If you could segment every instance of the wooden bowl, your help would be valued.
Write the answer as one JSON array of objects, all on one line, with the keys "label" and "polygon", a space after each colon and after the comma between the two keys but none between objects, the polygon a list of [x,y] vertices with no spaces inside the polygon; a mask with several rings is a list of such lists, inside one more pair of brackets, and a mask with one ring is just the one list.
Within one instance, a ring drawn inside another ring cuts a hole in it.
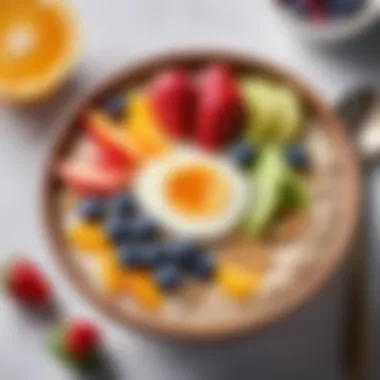
[{"label": "wooden bowl", "polygon": [[[336,271],[345,257],[349,243],[353,234],[359,211],[359,191],[358,168],[354,151],[351,146],[349,136],[334,113],[327,105],[321,96],[317,94],[307,85],[295,77],[272,64],[247,55],[216,51],[194,51],[163,55],[134,65],[123,71],[101,85],[71,111],[62,126],[51,149],[46,165],[43,182],[43,214],[52,252],[78,290],[100,310],[126,327],[135,328],[167,337],[193,341],[210,341],[239,336],[250,333],[278,321],[304,304],[324,286]],[[122,309],[115,301],[93,288],[91,284],[75,261],[66,244],[62,227],[60,223],[57,195],[60,185],[53,170],[57,161],[64,156],[77,134],[81,110],[122,89],[132,88],[151,76],[156,70],[169,65],[178,65],[194,69],[204,64],[216,61],[226,62],[238,73],[260,73],[279,81],[289,83],[297,90],[305,105],[313,114],[332,142],[341,170],[342,175],[339,205],[341,216],[327,250],[310,274],[290,288],[287,296],[275,302],[268,301],[258,313],[246,316],[245,320],[232,320],[221,323],[190,326],[184,321],[174,323],[161,320],[153,316],[146,316]]]}]

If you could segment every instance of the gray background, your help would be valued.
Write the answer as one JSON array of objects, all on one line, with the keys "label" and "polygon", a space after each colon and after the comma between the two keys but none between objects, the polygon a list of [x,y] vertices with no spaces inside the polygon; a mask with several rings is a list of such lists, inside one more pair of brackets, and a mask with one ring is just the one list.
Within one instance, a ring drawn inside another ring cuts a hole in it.
[{"label": "gray background", "polygon": [[[167,49],[206,46],[214,46],[244,50],[269,58],[296,71],[318,89],[332,102],[347,90],[361,83],[380,83],[380,28],[356,42],[332,48],[323,48],[302,43],[299,38],[288,33],[270,10],[269,0],[77,0],[74,4],[82,18],[87,39],[85,57],[76,78],[56,97],[46,104],[22,109],[0,108],[0,172],[2,177],[0,189],[0,254],[3,261],[13,252],[23,252],[39,261],[51,274],[64,308],[68,315],[86,315],[99,320],[104,325],[108,345],[122,379],[143,380],[198,379],[202,380],[243,379],[275,380],[280,379],[336,380],[344,378],[344,319],[345,274],[342,270],[317,297],[289,319],[251,339],[217,346],[190,347],[154,341],[120,329],[95,312],[66,280],[51,257],[45,243],[39,211],[39,194],[42,163],[60,115],[68,106],[101,79],[134,59]],[[9,300],[0,297],[0,378],[6,380],[57,380],[70,379],[74,376],[45,354],[46,325],[19,312]],[[379,179],[377,174],[372,185],[373,197],[372,233],[373,253],[371,270],[373,288],[377,288],[379,275],[376,240],[379,220],[379,203],[375,202]],[[380,315],[373,290],[372,307],[372,327],[373,343],[380,337],[380,330],[375,327],[375,321]],[[378,359],[373,361],[371,379],[380,378],[380,366],[375,364]]]}]

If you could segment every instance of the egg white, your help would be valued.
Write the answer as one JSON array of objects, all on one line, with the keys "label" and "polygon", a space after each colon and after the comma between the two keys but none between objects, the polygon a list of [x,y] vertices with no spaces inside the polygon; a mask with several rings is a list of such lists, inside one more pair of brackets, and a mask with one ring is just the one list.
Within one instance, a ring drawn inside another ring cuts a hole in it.
[{"label": "egg white", "polygon": [[[135,192],[139,203],[142,210],[156,220],[168,233],[180,238],[204,242],[217,239],[225,235],[235,227],[239,220],[248,201],[248,194],[252,195],[252,191],[248,192],[248,185],[243,173],[222,156],[216,156],[186,148],[181,148],[171,154],[149,164],[139,174],[135,183]],[[204,217],[190,218],[178,212],[165,198],[164,189],[168,174],[173,171],[191,163],[197,164],[201,163],[219,173],[229,184],[231,193],[228,202],[218,215]]]}]

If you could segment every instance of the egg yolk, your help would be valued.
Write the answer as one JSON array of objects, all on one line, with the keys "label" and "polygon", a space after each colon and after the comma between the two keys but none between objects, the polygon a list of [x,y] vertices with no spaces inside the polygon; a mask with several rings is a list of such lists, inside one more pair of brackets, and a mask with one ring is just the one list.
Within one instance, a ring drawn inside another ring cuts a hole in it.
[{"label": "egg yolk", "polygon": [[187,217],[198,218],[209,218],[214,217],[223,212],[230,197],[231,190],[229,182],[216,170],[207,166],[199,164],[190,164],[176,169],[169,173],[165,186],[166,197],[169,204],[178,212]]}]

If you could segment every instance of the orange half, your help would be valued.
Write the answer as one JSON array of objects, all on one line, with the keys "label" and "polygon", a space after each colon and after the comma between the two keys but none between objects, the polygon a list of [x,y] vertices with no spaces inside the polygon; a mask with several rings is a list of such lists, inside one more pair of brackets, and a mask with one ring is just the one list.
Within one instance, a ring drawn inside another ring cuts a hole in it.
[{"label": "orange half", "polygon": [[48,95],[59,86],[70,73],[78,59],[81,48],[79,24],[74,14],[64,0],[2,0],[0,4],[0,98],[7,101],[22,102],[37,100]]}]

